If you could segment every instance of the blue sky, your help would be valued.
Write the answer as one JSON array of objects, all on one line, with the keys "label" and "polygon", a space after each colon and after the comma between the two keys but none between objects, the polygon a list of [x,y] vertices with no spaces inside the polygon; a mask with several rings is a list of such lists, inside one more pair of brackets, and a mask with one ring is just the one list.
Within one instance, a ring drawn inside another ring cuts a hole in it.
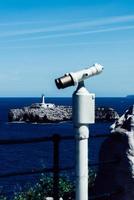
[{"label": "blue sky", "polygon": [[67,72],[75,71],[91,65],[96,62],[102,64],[105,68],[103,73],[86,81],[85,83],[89,91],[94,93],[98,96],[125,96],[128,94],[134,94],[134,44],[134,1],[132,0],[77,0],[0,0],[0,86],[0,97],[13,96],[39,96],[43,93],[47,96],[54,97],[71,96],[75,88],[74,87],[63,90],[58,90],[55,85],[54,79],[62,75]]}]

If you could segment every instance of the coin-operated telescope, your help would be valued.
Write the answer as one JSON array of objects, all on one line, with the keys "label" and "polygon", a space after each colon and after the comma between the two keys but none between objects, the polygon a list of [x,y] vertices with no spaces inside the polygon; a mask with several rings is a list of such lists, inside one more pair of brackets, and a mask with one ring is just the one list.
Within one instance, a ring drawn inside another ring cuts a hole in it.
[{"label": "coin-operated telescope", "polygon": [[99,74],[103,71],[103,67],[99,64],[94,64],[94,65],[85,69],[75,72],[67,73],[63,76],[55,80],[56,85],[58,89],[63,89],[71,86],[78,85],[77,89],[76,90],[73,94],[72,111],[73,124],[75,132],[76,144],[76,200],[88,200],[88,148],[89,128],[89,124],[94,123],[95,119],[95,95],[91,93],[88,92],[84,85],[84,80],[85,80],[95,75]]}]

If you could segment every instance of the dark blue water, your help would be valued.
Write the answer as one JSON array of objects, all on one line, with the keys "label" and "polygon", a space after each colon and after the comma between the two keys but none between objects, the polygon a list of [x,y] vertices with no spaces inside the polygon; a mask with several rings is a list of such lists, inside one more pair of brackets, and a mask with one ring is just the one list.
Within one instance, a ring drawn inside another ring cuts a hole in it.
[{"label": "dark blue water", "polygon": [[[14,108],[20,108],[24,106],[28,106],[36,102],[40,102],[40,98],[0,98],[0,139],[8,139],[33,138],[45,136],[50,136],[57,133],[63,136],[66,135],[74,135],[73,127],[71,122],[64,123],[46,124],[37,124],[15,123],[8,123],[8,113],[9,109]],[[46,167],[52,167],[53,162],[53,156],[52,152],[53,148],[52,142],[48,142],[46,143],[33,144],[17,145],[12,145],[0,146],[0,174],[17,171],[29,170],[33,170],[39,168]],[[13,191],[17,191],[22,188],[28,184],[36,182],[40,175],[35,175],[33,176],[29,176],[5,178],[0,179],[0,192],[8,193],[8,195]],[[131,105],[134,103],[134,98],[96,98],[96,106],[106,106],[114,108],[120,115]],[[60,145],[60,165],[64,167],[65,166],[70,166],[74,165],[75,157],[75,145],[74,141],[62,141]],[[90,139],[89,146],[89,156],[90,162],[96,162],[98,159],[98,154],[100,146],[104,138],[100,139]],[[90,133],[91,135],[104,133],[109,135],[109,129],[110,123],[97,123],[90,126]],[[46,102],[54,103],[57,105],[71,105],[71,98],[46,98]]]}]

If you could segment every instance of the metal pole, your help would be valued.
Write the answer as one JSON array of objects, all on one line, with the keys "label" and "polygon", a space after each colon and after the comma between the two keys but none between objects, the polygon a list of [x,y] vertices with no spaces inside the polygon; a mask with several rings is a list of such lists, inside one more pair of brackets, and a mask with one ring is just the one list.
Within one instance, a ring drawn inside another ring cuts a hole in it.
[{"label": "metal pole", "polygon": [[59,200],[59,150],[60,136],[58,134],[54,134],[56,135],[53,135],[53,157],[54,155],[53,160],[53,167],[54,171],[53,182],[53,192],[54,200]]},{"label": "metal pole", "polygon": [[[88,142],[89,132],[88,127],[84,126],[80,126],[82,127],[76,128],[75,133],[76,131],[76,200],[88,200]],[[84,137],[83,135],[84,132]]]},{"label": "metal pole", "polygon": [[83,82],[84,81],[80,82],[76,90],[73,95],[73,123],[75,132],[76,144],[76,196],[76,200],[88,200],[88,146],[89,130],[88,126],[90,123],[94,123],[95,110],[94,107],[94,94],[89,93],[85,87]]}]

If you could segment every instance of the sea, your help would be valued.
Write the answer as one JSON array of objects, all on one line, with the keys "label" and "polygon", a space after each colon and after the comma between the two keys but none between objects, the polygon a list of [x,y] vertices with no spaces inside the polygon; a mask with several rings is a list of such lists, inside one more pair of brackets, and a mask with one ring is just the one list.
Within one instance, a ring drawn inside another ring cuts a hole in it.
[{"label": "sea", "polygon": [[[27,171],[33,171],[37,169],[45,168],[49,168],[53,167],[53,142],[41,142],[43,143],[26,144],[4,145],[0,145],[0,194],[5,196],[12,197],[14,193],[22,191],[32,186],[40,180],[41,174],[28,175],[18,176],[13,176],[9,177],[1,178],[1,175],[8,173],[20,172]],[[33,103],[38,103],[42,100],[39,98],[0,98],[0,140],[8,139],[6,140],[21,139],[46,137],[51,136],[55,134],[59,134],[61,136],[74,136],[73,125],[71,121],[59,123],[48,123],[44,124],[30,123],[8,123],[8,113],[10,109],[15,108],[20,108],[31,105]],[[96,107],[110,107],[116,110],[120,116],[132,105],[134,104],[134,98],[132,97],[112,98],[114,97],[98,97],[95,101]],[[60,142],[60,153],[59,157],[60,161],[60,167],[70,167],[75,165],[75,140],[64,140]],[[94,163],[98,162],[98,157],[100,148],[102,143],[106,138],[89,138],[89,159],[90,163]],[[89,125],[90,135],[110,134],[109,128],[112,122],[97,122],[94,124]],[[72,105],[72,98],[49,98],[51,97],[45,99],[47,103],[53,103],[56,105]]]}]

